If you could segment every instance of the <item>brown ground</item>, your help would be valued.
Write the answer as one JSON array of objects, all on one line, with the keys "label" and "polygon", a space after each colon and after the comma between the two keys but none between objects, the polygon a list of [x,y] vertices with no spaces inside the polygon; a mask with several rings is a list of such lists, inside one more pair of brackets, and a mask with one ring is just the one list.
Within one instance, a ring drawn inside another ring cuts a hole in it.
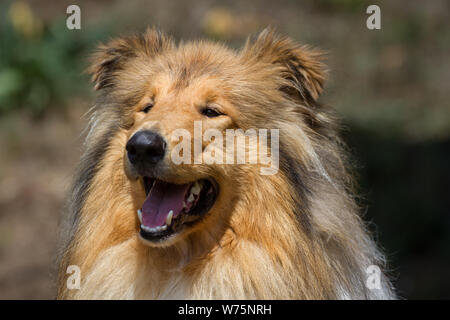
[{"label": "brown ground", "polygon": [[70,184],[71,175],[79,158],[81,142],[80,135],[86,120],[81,118],[87,107],[84,106],[69,110],[66,114],[47,115],[45,121],[34,121],[20,114],[0,120],[0,149],[2,150],[0,160],[0,262],[0,299],[15,299],[52,298],[54,294],[52,275],[52,268],[56,245],[57,226],[65,191]]}]

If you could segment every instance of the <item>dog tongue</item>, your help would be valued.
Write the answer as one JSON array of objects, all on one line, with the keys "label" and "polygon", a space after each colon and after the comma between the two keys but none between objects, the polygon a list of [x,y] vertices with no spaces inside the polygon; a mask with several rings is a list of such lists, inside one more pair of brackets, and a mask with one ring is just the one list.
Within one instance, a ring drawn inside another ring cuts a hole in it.
[{"label": "dog tongue", "polygon": [[142,207],[142,222],[146,227],[150,227],[152,228],[165,225],[168,214],[172,209],[173,213],[173,219],[180,214],[184,205],[184,200],[189,189],[190,184],[185,184],[181,185],[164,182],[160,180],[156,180],[147,197]]}]

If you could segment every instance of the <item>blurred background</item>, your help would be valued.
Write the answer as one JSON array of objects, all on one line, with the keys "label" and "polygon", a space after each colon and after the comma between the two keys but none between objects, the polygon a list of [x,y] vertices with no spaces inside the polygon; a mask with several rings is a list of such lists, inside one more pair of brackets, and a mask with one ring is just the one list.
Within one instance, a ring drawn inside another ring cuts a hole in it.
[{"label": "blurred background", "polygon": [[[242,45],[248,35],[270,25],[299,42],[327,50],[330,75],[322,101],[336,109],[344,124],[344,136],[353,155],[360,183],[361,204],[365,220],[387,254],[391,274],[400,297],[408,299],[450,298],[450,104],[449,94],[450,66],[450,30],[448,26],[450,3],[445,0],[423,1],[358,1],[354,0],[278,1],[183,1],[60,1],[41,0],[37,1],[0,1],[0,299],[22,298],[31,299],[54,297],[52,267],[56,245],[57,225],[64,197],[80,155],[83,129],[87,122],[85,115],[92,101],[93,93],[86,73],[87,58],[98,43],[117,35],[142,31],[149,25],[157,26],[177,39],[191,39],[201,37],[223,41],[236,48]],[[381,30],[367,30],[366,25],[366,7],[377,3],[381,9]],[[68,30],[66,26],[66,9],[72,3],[81,7],[81,30]]]}]

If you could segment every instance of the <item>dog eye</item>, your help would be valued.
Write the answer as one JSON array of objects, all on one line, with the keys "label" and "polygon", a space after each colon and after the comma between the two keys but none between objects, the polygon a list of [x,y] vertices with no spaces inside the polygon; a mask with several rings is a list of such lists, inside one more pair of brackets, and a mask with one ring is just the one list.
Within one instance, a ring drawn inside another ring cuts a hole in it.
[{"label": "dog eye", "polygon": [[148,113],[153,106],[153,105],[154,104],[150,103],[146,105],[144,109],[141,110],[141,112]]},{"label": "dog eye", "polygon": [[200,112],[204,115],[210,118],[217,117],[223,114],[214,109],[210,108],[205,108]]}]

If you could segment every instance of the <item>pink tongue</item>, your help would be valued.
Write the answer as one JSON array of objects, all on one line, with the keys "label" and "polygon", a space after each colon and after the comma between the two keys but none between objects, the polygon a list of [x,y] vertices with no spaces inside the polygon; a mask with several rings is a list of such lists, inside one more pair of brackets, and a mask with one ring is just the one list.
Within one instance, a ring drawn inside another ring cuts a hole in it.
[{"label": "pink tongue", "polygon": [[166,219],[171,209],[173,212],[173,218],[177,217],[183,209],[184,200],[189,189],[190,184],[184,184],[182,185],[167,183],[160,180],[156,180],[145,201],[142,207],[142,223],[147,227],[153,228],[158,226],[162,226],[166,223]]}]

